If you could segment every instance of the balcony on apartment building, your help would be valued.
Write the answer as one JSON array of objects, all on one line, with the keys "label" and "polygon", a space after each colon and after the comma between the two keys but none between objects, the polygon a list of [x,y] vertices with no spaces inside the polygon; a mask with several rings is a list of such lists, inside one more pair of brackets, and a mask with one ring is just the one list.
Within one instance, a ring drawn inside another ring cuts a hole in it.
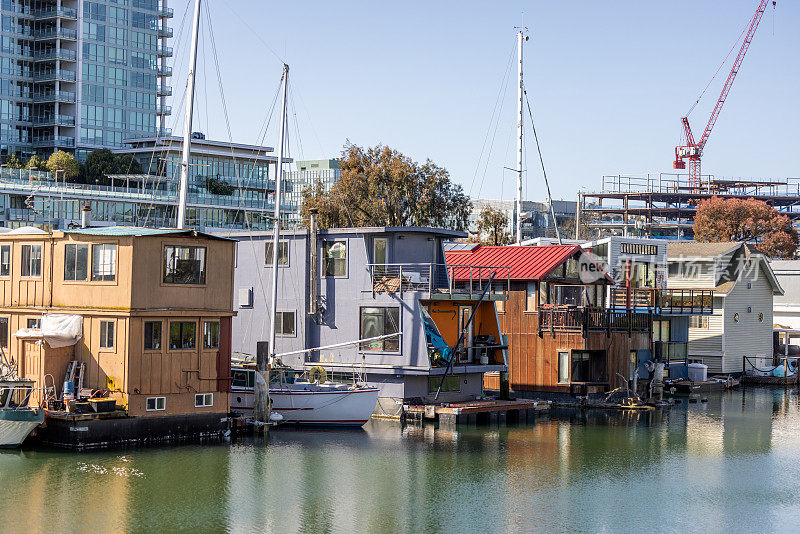
[{"label": "balcony on apartment building", "polygon": [[504,267],[484,267],[429,263],[408,263],[386,264],[367,264],[370,286],[364,290],[373,294],[382,293],[396,293],[402,296],[406,292],[420,292],[425,294],[425,298],[443,300],[478,300],[483,293],[485,300],[508,300],[510,268]]},{"label": "balcony on apartment building", "polygon": [[164,7],[160,7],[158,11],[158,14],[159,18],[171,18],[174,16],[174,12],[173,8]]},{"label": "balcony on apartment building", "polygon": [[48,69],[34,72],[33,77],[34,82],[60,81],[73,82],[76,80],[76,72],[62,69]]},{"label": "balcony on apartment building", "polygon": [[170,27],[165,27],[163,28],[158,28],[157,33],[158,37],[161,38],[172,38],[173,36],[173,29]]},{"label": "balcony on apartment building", "polygon": [[167,105],[158,105],[156,108],[156,114],[159,115],[163,115],[167,116],[171,115],[171,106]]},{"label": "balcony on apartment building", "polygon": [[714,290],[683,289],[630,288],[630,298],[627,289],[623,287],[611,287],[610,308],[617,310],[647,311],[667,315],[695,315],[712,314]]},{"label": "balcony on apartment building", "polygon": [[77,55],[76,51],[62,48],[50,48],[43,50],[38,50],[33,52],[33,58],[35,62],[60,60],[65,61],[77,61]]},{"label": "balcony on apartment building", "polygon": [[43,137],[34,137],[31,145],[35,148],[47,147],[66,148],[74,148],[75,144],[75,140],[73,137],[61,136],[47,136]]},{"label": "balcony on apartment building", "polygon": [[52,102],[75,103],[76,96],[74,92],[58,90],[60,91],[45,91],[33,93],[33,100],[35,103]]},{"label": "balcony on apartment building", "polygon": [[171,66],[160,65],[155,68],[157,76],[172,76],[172,74],[173,70]]},{"label": "balcony on apartment building", "polygon": [[173,51],[172,47],[161,46],[157,47],[156,52],[157,56],[162,57],[172,57],[173,53]]},{"label": "balcony on apartment building", "polygon": [[73,127],[75,124],[75,116],[50,114],[48,115],[37,116],[32,119],[33,127],[41,127],[60,126]]},{"label": "balcony on apartment building", "polygon": [[76,9],[59,6],[46,6],[46,7],[35,9],[31,14],[38,20],[45,20],[58,18],[70,20],[77,20],[78,13]]},{"label": "balcony on apartment building", "polygon": [[73,29],[61,27],[49,27],[47,28],[39,29],[34,31],[34,39],[38,41],[46,40],[59,39],[57,38],[68,40],[77,40],[77,31]]}]

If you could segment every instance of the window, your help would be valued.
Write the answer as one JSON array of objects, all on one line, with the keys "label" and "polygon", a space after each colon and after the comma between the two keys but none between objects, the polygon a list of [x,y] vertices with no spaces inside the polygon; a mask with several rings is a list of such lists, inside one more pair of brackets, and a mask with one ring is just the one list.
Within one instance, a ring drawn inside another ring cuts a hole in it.
[{"label": "window", "polygon": [[69,281],[86,281],[88,273],[88,245],[82,244],[66,244],[65,249],[64,280]]},{"label": "window", "polygon": [[241,370],[232,370],[231,374],[232,378],[232,387],[237,388],[250,388],[254,387],[254,378],[255,374],[253,371]]},{"label": "window", "polygon": [[0,276],[10,276],[11,246],[12,245],[0,245]]},{"label": "window", "polygon": [[7,349],[9,345],[9,317],[0,317],[0,346],[5,349]]},{"label": "window", "polygon": [[144,324],[144,350],[161,350],[162,334],[162,321],[146,321]]},{"label": "window", "polygon": [[206,275],[205,268],[206,247],[165,246],[164,261],[164,275],[163,279],[164,283],[177,284],[205,284]]},{"label": "window", "polygon": [[[497,295],[505,295],[506,290],[506,286],[503,282],[499,283],[495,282],[493,285],[492,292]],[[505,313],[505,300],[499,300],[495,301],[495,305],[497,313]]]},{"label": "window", "polygon": [[374,238],[373,243],[373,263],[379,265],[386,265],[388,258],[387,250],[387,246],[388,240],[385,238]]},{"label": "window", "polygon": [[205,349],[219,349],[220,323],[216,321],[212,322],[204,322],[204,329],[203,336]]},{"label": "window", "polygon": [[[381,307],[362,307],[360,310],[360,339],[366,339],[400,332],[399,325],[399,308]],[[360,350],[371,351],[399,352],[399,341],[399,335],[363,343]]]},{"label": "window", "polygon": [[525,311],[529,312],[531,311],[535,311],[537,306],[537,297],[536,282],[528,282],[526,286],[526,294]]},{"label": "window", "polygon": [[324,265],[323,269],[326,276],[346,276],[347,272],[347,247],[345,241],[328,241],[323,244],[324,249],[323,253]]},{"label": "window", "polygon": [[161,411],[165,410],[165,397],[150,397],[146,399],[146,411]]},{"label": "window", "polygon": [[558,354],[558,383],[569,383],[569,378],[570,356],[568,351],[559,351]]},{"label": "window", "polygon": [[759,322],[763,322],[764,320],[764,315],[763,313],[759,313],[758,318],[759,318]]},{"label": "window", "polygon": [[36,277],[41,276],[41,272],[42,246],[38,244],[36,245],[21,245],[21,276]]},{"label": "window", "polygon": [[689,327],[694,328],[702,328],[704,329],[709,327],[708,322],[708,316],[691,316],[689,319]]},{"label": "window", "polygon": [[276,314],[276,333],[280,335],[289,336],[295,336],[295,311],[278,311]]},{"label": "window", "polygon": [[630,243],[626,242],[620,244],[620,253],[623,254],[649,255],[652,256],[657,255],[657,245],[642,244],[636,243]]},{"label": "window", "polygon": [[213,406],[213,393],[202,393],[195,395],[195,407],[208,407]]},{"label": "window", "polygon": [[100,348],[104,348],[109,349],[114,348],[114,321],[100,321]]},{"label": "window", "polygon": [[114,281],[116,270],[116,244],[98,244],[92,246],[92,266],[91,281]]},{"label": "window", "polygon": [[170,343],[169,348],[173,350],[188,349],[195,349],[195,341],[196,323],[192,322],[172,322],[170,325]]},{"label": "window", "polygon": [[[279,241],[278,246],[278,266],[289,266],[289,241]],[[265,266],[272,266],[273,260],[273,242],[265,242]]]},{"label": "window", "polygon": [[459,392],[461,389],[461,381],[460,376],[454,375],[449,375],[444,378],[444,382],[442,384],[442,377],[438,376],[430,376],[428,380],[428,392],[434,394],[438,391],[441,383],[441,392]]},{"label": "window", "polygon": [[734,322],[738,323],[739,321],[739,315],[738,313],[734,313],[733,318]]},{"label": "window", "polygon": [[670,320],[654,320],[653,322],[652,337],[653,342],[666,342],[670,341]]}]

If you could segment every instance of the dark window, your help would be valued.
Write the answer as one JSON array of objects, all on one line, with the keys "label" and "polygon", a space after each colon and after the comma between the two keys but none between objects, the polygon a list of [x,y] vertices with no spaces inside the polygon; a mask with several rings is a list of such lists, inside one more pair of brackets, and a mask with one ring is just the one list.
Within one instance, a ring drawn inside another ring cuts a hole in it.
[{"label": "dark window", "polygon": [[163,279],[164,283],[177,284],[205,284],[206,276],[205,268],[206,248],[202,247],[165,246],[164,259],[164,274]]},{"label": "dark window", "polygon": [[92,258],[91,281],[114,281],[116,270],[116,244],[98,244],[92,246]]},{"label": "dark window", "polygon": [[36,277],[41,276],[42,245],[21,245],[21,276]]},{"label": "dark window", "polygon": [[215,321],[204,323],[204,331],[203,335],[204,341],[204,348],[209,349],[215,349],[219,348],[220,323]]},{"label": "dark window", "polygon": [[170,343],[169,348],[174,350],[183,349],[194,349],[195,345],[196,323],[192,322],[172,322],[170,325]]},{"label": "dark window", "polygon": [[11,249],[11,245],[0,245],[0,276],[10,276]]},{"label": "dark window", "polygon": [[605,351],[586,351],[572,350],[571,355],[570,382],[601,382],[605,381],[605,362],[606,358]]},{"label": "dark window", "polygon": [[[365,339],[372,338],[399,332],[399,308],[391,307],[362,307],[360,310],[360,339]],[[399,335],[363,343],[360,350],[371,351],[399,352]]]},{"label": "dark window", "polygon": [[144,323],[144,350],[161,350],[162,330],[162,321],[148,321]]},{"label": "dark window", "polygon": [[345,241],[328,241],[323,244],[324,249],[323,251],[324,269],[325,276],[346,276],[347,272],[347,247]]},{"label": "dark window", "polygon": [[254,387],[254,372],[246,370],[232,370],[232,387],[239,387],[241,388]]},{"label": "dark window", "polygon": [[100,321],[100,348],[114,348],[114,321]]},{"label": "dark window", "polygon": [[276,333],[280,335],[293,336],[296,334],[295,329],[295,311],[283,311],[281,312],[277,312],[276,317]]},{"label": "dark window", "polygon": [[[278,266],[289,266],[289,241],[279,241],[278,246]],[[273,242],[265,242],[265,265],[269,267],[272,265],[273,259]]]},{"label": "dark window", "polygon": [[439,389],[441,383],[441,392],[459,392],[461,389],[461,377],[456,375],[449,375],[445,377],[443,384],[441,376],[430,376],[428,380],[428,393],[436,393]]},{"label": "dark window", "polygon": [[9,318],[5,317],[0,317],[0,347],[7,349],[9,345]]},{"label": "dark window", "polygon": [[41,319],[39,318],[28,318],[26,324],[27,328],[32,329],[39,329],[41,324]]},{"label": "dark window", "polygon": [[86,281],[88,273],[88,245],[66,244],[65,249],[64,280],[69,281]]}]

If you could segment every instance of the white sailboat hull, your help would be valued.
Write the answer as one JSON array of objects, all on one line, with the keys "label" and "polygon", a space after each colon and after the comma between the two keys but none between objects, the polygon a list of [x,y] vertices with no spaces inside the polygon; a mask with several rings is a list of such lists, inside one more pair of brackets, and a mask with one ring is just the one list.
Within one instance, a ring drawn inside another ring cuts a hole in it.
[{"label": "white sailboat hull", "polygon": [[17,447],[24,441],[34,428],[40,424],[40,421],[24,421],[4,420],[0,419],[0,447]]}]

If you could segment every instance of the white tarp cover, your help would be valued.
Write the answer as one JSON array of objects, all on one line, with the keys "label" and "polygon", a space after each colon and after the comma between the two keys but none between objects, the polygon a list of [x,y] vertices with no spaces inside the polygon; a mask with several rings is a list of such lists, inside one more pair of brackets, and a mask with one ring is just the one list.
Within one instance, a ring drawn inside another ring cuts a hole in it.
[{"label": "white tarp cover", "polygon": [[43,338],[53,348],[65,347],[76,344],[82,338],[82,329],[83,317],[79,315],[59,314],[43,314],[41,322],[41,329],[23,328],[14,333],[14,336],[20,338]]}]

